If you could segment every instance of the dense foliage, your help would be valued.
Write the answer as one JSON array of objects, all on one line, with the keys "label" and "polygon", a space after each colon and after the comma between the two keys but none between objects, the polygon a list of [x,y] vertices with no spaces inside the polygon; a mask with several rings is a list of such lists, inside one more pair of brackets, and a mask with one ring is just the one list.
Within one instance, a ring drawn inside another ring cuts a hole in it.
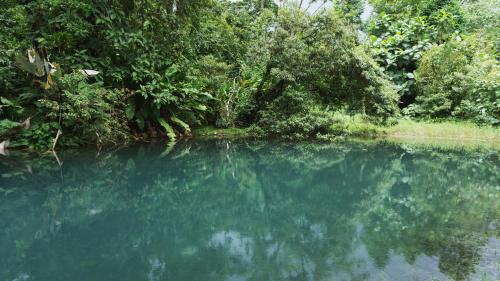
[{"label": "dense foliage", "polygon": [[417,87],[420,93],[413,108],[408,108],[413,114],[435,117],[455,116],[461,118],[472,119],[479,123],[500,124],[500,81],[499,76],[500,70],[496,59],[489,51],[493,47],[476,35],[463,40],[459,38],[451,40],[445,44],[432,47],[424,56],[416,73],[417,79]]},{"label": "dense foliage", "polygon": [[[319,135],[344,133],[330,127],[354,115],[375,123],[386,123],[401,113],[418,118],[455,118],[471,120],[479,123],[497,125],[499,119],[498,28],[498,0],[385,0],[371,0],[374,12],[368,20],[361,20],[365,2],[358,0],[337,0],[323,6],[314,1],[224,0],[173,0],[165,1],[143,0],[112,1],[89,0],[37,0],[23,1],[7,0],[0,4],[0,141],[11,140],[11,146],[45,149],[55,146],[94,144],[108,145],[134,138],[163,136],[173,139],[190,134],[192,126],[243,127],[255,125],[261,133],[277,136],[315,137]],[[309,9],[314,5],[327,8]],[[345,118],[333,118],[341,113]]]},{"label": "dense foliage", "polygon": [[367,25],[367,30],[371,37],[370,44],[377,56],[377,60],[385,69],[397,86],[401,97],[400,102],[404,114],[426,118],[450,118],[471,120],[477,123],[495,125],[499,125],[500,77],[498,66],[499,2],[495,0],[449,0],[443,1],[427,0],[423,1],[407,0],[393,0],[389,1],[375,0],[373,2],[376,13]]}]

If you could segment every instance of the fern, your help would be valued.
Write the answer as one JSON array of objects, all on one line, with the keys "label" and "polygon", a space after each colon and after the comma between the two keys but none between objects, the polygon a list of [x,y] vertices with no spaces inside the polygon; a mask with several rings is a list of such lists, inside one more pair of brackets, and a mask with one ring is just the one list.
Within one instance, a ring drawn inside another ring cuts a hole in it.
[{"label": "fern", "polygon": [[167,135],[170,140],[174,140],[176,139],[176,135],[174,130],[170,124],[164,119],[162,118],[158,118],[158,122],[165,130]]}]

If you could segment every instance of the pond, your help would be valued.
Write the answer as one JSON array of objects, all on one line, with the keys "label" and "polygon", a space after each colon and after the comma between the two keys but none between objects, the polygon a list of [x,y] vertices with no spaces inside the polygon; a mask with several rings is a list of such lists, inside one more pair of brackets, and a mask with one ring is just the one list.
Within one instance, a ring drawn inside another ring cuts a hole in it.
[{"label": "pond", "polygon": [[60,165],[52,155],[36,156],[13,154],[0,158],[0,280],[14,281],[71,281],[208,280],[398,280],[500,280],[500,163],[498,151],[433,148],[400,144],[348,142],[330,144],[216,140],[182,141],[172,147],[161,144],[137,145],[112,151],[59,152]]}]

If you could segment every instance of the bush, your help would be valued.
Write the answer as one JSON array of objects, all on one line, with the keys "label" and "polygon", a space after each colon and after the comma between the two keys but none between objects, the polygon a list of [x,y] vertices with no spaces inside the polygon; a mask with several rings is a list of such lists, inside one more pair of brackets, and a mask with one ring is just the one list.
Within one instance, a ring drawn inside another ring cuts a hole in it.
[{"label": "bush", "polygon": [[400,107],[405,108],[413,103],[417,94],[414,73],[424,52],[431,47],[433,43],[443,43],[463,30],[463,13],[460,0],[393,0],[389,1],[383,0],[371,0],[370,2],[374,7],[374,15],[366,26],[370,39],[369,45],[376,56],[378,62],[396,85],[400,96]]},{"label": "bush", "polygon": [[334,115],[334,122],[329,128],[329,134],[340,136],[370,137],[376,136],[380,134],[380,130],[378,126],[372,123],[367,116],[362,115],[358,115],[350,116],[344,113],[336,112]]},{"label": "bush", "polygon": [[[319,98],[303,90],[287,89],[285,93],[270,104],[266,110],[261,111],[261,117],[258,124],[261,132],[269,136],[287,139],[325,139],[336,136],[357,136],[364,137],[377,135],[379,132],[378,127],[372,122],[374,118],[366,115],[357,115],[351,116],[346,113],[335,112],[326,107],[322,106],[318,101]],[[253,129],[254,134],[260,131]]]},{"label": "bush", "polygon": [[287,89],[283,94],[268,105],[266,109],[260,112],[260,118],[258,124],[264,131],[266,135],[274,137],[294,139],[302,139],[313,138],[320,134],[327,134],[329,127],[333,122],[333,113],[320,107],[316,101],[317,97],[303,90]]},{"label": "bush", "polygon": [[396,85],[401,100],[404,106],[411,102],[414,97],[414,87],[415,81],[413,74],[422,55],[422,53],[430,47],[436,33],[435,29],[422,17],[418,18],[406,17],[399,19],[393,15],[381,14],[372,20],[367,27],[370,34],[370,40],[369,45],[376,58],[377,62],[384,67],[386,73]]},{"label": "bush", "polygon": [[478,123],[487,123],[493,125],[498,125],[500,120],[500,70],[492,47],[477,36],[470,36],[464,40],[456,38],[442,45],[436,45],[425,53],[416,72],[418,93],[415,106],[405,111],[419,117],[445,118],[449,117],[473,120]]},{"label": "bush", "polygon": [[[54,76],[54,84],[47,95],[37,101],[37,105],[39,110],[42,114],[44,122],[57,125],[47,127],[52,127],[52,134],[48,134],[50,139],[54,138],[57,131],[55,128],[60,126],[63,133],[61,137],[61,145],[76,145],[88,143],[96,143],[102,145],[106,145],[121,142],[128,138],[127,121],[123,110],[124,106],[123,101],[123,92],[116,90],[107,90],[97,83],[93,84],[88,83],[86,76],[78,72],[74,72],[60,77]],[[34,129],[34,135],[37,129]]]},{"label": "bush", "polygon": [[18,72],[14,64],[14,55],[20,50],[25,50],[27,47],[27,40],[22,37],[26,36],[28,24],[28,14],[25,8],[19,5],[7,5],[7,8],[3,8],[0,3],[0,23],[2,27],[0,30],[0,96],[6,96],[17,87],[18,87],[20,82],[25,82],[22,78],[18,77]]},{"label": "bush", "polygon": [[233,65],[229,65],[219,60],[212,56],[204,56],[198,62],[192,73],[202,85],[202,88],[214,97],[210,105],[211,110],[208,115],[207,119],[213,123],[219,128],[228,128],[233,127],[245,119],[245,114],[253,109],[253,93],[255,90],[255,85],[258,78],[251,70],[243,64],[236,74]]},{"label": "bush", "polygon": [[289,88],[300,89],[312,94],[318,103],[324,106],[344,107],[353,112],[363,113],[382,118],[387,118],[397,113],[397,94],[381,68],[376,64],[374,60],[364,48],[358,44],[355,29],[338,15],[331,11],[314,16],[310,16],[299,10],[293,9],[283,9],[278,13],[277,24],[274,31],[270,33],[268,58],[256,98],[260,109],[265,108],[267,103],[271,103],[285,93]]},{"label": "bush", "polygon": [[500,9],[497,8],[500,7],[500,0],[463,0],[463,7],[465,16],[464,21],[464,26],[467,31],[472,32],[482,29],[490,30],[495,33],[497,38],[499,37],[498,30],[500,26]]}]

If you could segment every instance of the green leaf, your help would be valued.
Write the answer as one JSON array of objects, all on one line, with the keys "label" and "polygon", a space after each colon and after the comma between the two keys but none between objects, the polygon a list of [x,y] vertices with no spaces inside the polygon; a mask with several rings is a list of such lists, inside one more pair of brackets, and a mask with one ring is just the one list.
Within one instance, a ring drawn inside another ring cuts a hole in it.
[{"label": "green leaf", "polygon": [[207,109],[207,107],[206,106],[201,104],[198,104],[193,107],[196,109],[202,111],[206,111]]},{"label": "green leaf", "polygon": [[11,131],[11,130],[22,126],[22,123],[17,122],[9,120],[10,119],[2,119],[4,120],[0,120],[0,136],[1,136]]},{"label": "green leaf", "polygon": [[170,78],[174,76],[179,70],[178,66],[175,64],[173,64],[173,65],[169,67],[165,73],[165,76],[168,78]]},{"label": "green leaf", "polygon": [[16,63],[18,67],[27,72],[39,77],[43,77],[44,75],[48,74],[50,70],[48,66],[48,62],[44,59],[41,58],[34,48],[33,49],[28,50],[28,60],[24,55],[18,54],[16,57]]},{"label": "green leaf", "polygon": [[7,106],[13,106],[14,104],[13,102],[8,99],[4,97],[0,97],[0,103]]},{"label": "green leaf", "polygon": [[132,120],[135,114],[135,103],[133,101],[129,101],[129,102],[126,107],[125,111],[126,115],[129,120]]},{"label": "green leaf", "polygon": [[179,119],[174,115],[171,119],[171,121],[175,123],[177,125],[181,127],[185,133],[191,133],[191,130],[188,124],[183,121]]},{"label": "green leaf", "polygon": [[39,75],[37,67],[35,64],[29,62],[23,55],[19,54],[15,58],[17,66],[21,69],[33,75],[39,76],[40,77],[44,75]]},{"label": "green leaf", "polygon": [[174,130],[171,125],[167,123],[164,119],[160,118],[157,120],[159,123],[165,130],[169,139],[174,140],[176,139],[176,135]]}]

